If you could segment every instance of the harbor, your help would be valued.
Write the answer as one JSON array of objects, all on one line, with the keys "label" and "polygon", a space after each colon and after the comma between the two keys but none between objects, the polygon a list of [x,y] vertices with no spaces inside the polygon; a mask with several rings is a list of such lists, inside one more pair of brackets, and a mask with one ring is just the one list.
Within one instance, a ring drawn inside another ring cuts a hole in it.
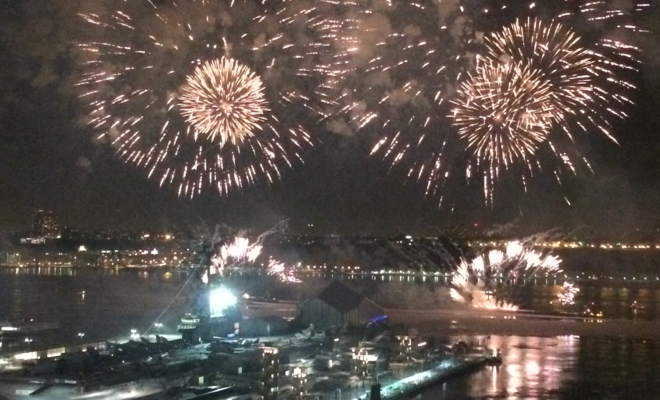
[{"label": "harbor", "polygon": [[[53,357],[25,360],[26,354],[3,358],[0,376],[0,394],[7,398],[80,399],[161,399],[176,392],[183,399],[227,399],[236,396],[246,399],[276,398],[283,399],[404,399],[429,387],[457,376],[469,373],[497,361],[497,357],[483,352],[466,354],[444,353],[423,365],[413,358],[408,362],[371,362],[354,355],[372,351],[374,343],[363,343],[352,351],[344,346],[351,342],[350,336],[342,339],[342,345],[334,351],[317,351],[323,340],[287,336],[256,338],[251,346],[242,349],[237,346],[233,356],[242,365],[234,371],[227,371],[227,360],[219,361],[224,356],[207,344],[174,350],[171,346],[165,361],[157,365],[147,362],[149,356],[127,364],[125,359],[133,359],[139,348],[145,349],[151,341],[144,337],[139,343],[99,344],[99,348],[88,347],[85,351],[67,352]],[[61,366],[76,359],[81,366],[88,360],[106,356],[119,358],[119,352],[132,348],[137,350],[112,366],[99,362],[95,365],[93,374],[82,373],[72,366],[65,370]],[[277,354],[303,357],[290,360],[288,364],[280,363],[283,357],[271,358],[268,354]],[[258,390],[265,385],[274,390],[276,397],[266,397]],[[264,371],[277,371],[277,378],[268,380]],[[247,360],[252,360],[262,368],[243,368],[250,364]],[[55,348],[39,354],[55,354]],[[256,339],[270,345],[256,345]]]},{"label": "harbor", "polygon": [[212,289],[205,297],[212,301],[205,311],[193,308],[180,319],[176,332],[167,334],[131,331],[130,335],[114,340],[82,342],[48,348],[30,347],[29,351],[4,352],[0,359],[0,399],[158,399],[162,398],[201,399],[397,399],[412,395],[442,381],[476,370],[498,359],[498,351],[489,347],[485,339],[448,342],[448,338],[421,335],[412,327],[392,322],[380,307],[339,281],[334,281],[318,294],[297,304],[251,299],[236,299],[222,287]]}]

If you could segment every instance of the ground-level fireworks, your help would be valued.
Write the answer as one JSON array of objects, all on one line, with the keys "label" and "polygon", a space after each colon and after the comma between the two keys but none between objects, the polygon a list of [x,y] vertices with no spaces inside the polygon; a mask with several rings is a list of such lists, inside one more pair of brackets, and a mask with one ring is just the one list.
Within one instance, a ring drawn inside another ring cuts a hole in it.
[{"label": "ground-level fireworks", "polygon": [[572,282],[564,282],[557,297],[559,301],[562,305],[573,305],[575,301],[575,297],[580,291],[576,284]]},{"label": "ground-level fireworks", "polygon": [[558,257],[547,252],[535,249],[532,243],[513,241],[506,244],[506,250],[490,250],[483,253],[471,260],[463,259],[457,267],[452,276],[450,284],[450,294],[453,300],[478,308],[516,310],[518,306],[515,302],[515,289],[529,279],[539,275],[559,273],[561,261]]},{"label": "ground-level fireworks", "polygon": [[253,239],[240,235],[228,240],[218,241],[217,245],[210,259],[210,265],[207,271],[203,271],[202,280],[208,283],[209,279],[222,280],[228,274],[245,270],[257,270],[264,271],[269,275],[273,276],[283,282],[292,283],[297,283],[302,282],[295,275],[295,266],[288,266],[272,257],[263,255],[263,242],[266,237],[275,231],[275,229],[266,232]]}]

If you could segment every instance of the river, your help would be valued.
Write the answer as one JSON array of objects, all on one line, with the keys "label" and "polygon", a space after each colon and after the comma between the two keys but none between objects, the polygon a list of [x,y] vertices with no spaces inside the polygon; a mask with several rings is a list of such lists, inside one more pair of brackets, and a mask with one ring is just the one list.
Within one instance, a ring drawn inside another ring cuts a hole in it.
[{"label": "river", "polygon": [[[660,399],[660,340],[660,327],[656,337],[639,338],[603,335],[554,335],[550,332],[520,335],[509,331],[506,336],[490,331],[490,344],[503,350],[503,364],[499,367],[491,367],[437,386],[418,396],[419,399],[483,400],[490,399]],[[182,289],[189,276],[185,273],[159,271],[151,272],[132,270],[75,270],[67,268],[0,269],[0,316],[13,320],[29,317],[39,320],[60,322],[61,328],[57,337],[43,338],[35,337],[32,346],[48,345],[48,341],[90,341],[126,337],[132,328],[143,332],[157,319],[164,323],[163,332],[174,332],[179,317],[189,303],[192,290]],[[580,289],[574,310],[594,302],[607,316],[632,323],[660,323],[660,284],[600,280],[579,282]],[[444,284],[397,277],[353,279],[348,281],[365,292],[385,301],[389,297],[410,308],[432,308],[446,303]],[[550,304],[560,287],[552,282],[536,282],[525,287],[519,298],[528,309],[551,310],[556,306]],[[305,285],[271,287],[269,295],[294,298],[303,297],[327,282],[327,278],[311,278]],[[262,278],[238,277],[234,281],[244,290],[264,294]],[[450,341],[464,337],[465,332],[456,332],[430,324],[427,333],[450,336]],[[635,313],[628,307],[632,301],[638,301],[639,308]],[[12,344],[5,341],[0,349],[4,352],[10,351]]]}]

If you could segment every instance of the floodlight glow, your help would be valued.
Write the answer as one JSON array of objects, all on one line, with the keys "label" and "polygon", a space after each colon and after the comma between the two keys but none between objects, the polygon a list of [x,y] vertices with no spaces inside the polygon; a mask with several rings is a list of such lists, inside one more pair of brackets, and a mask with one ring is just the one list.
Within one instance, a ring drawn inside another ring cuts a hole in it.
[{"label": "floodlight glow", "polygon": [[223,311],[227,308],[235,305],[237,301],[236,297],[225,287],[219,287],[211,291],[209,295],[209,304],[210,312],[211,316],[218,316],[225,315]]}]

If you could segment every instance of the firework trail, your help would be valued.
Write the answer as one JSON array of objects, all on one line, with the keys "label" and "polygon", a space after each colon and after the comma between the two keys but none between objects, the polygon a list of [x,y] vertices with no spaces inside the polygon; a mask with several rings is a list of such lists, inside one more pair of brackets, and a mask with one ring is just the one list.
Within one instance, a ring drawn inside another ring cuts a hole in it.
[{"label": "firework trail", "polygon": [[259,180],[274,182],[280,178],[282,167],[290,167],[314,141],[305,127],[305,115],[315,115],[323,98],[312,91],[317,82],[311,73],[319,47],[302,2],[257,2],[246,1],[218,2],[203,0],[168,1],[155,3],[149,0],[136,0],[129,2],[117,2],[116,7],[104,14],[88,13],[81,15],[94,28],[91,39],[79,45],[85,56],[84,73],[78,85],[82,99],[90,104],[89,125],[99,132],[99,140],[111,143],[122,160],[148,171],[148,175],[163,185],[175,185],[180,196],[192,197],[208,187],[216,189],[221,195]]},{"label": "firework trail", "polygon": [[477,308],[516,310],[517,308],[513,301],[516,286],[521,285],[524,280],[532,278],[540,274],[554,274],[561,272],[560,267],[561,261],[557,256],[534,249],[532,243],[514,241],[507,243],[505,250],[490,250],[469,261],[464,259],[459,263],[450,283],[450,294],[453,300],[470,305]]}]

